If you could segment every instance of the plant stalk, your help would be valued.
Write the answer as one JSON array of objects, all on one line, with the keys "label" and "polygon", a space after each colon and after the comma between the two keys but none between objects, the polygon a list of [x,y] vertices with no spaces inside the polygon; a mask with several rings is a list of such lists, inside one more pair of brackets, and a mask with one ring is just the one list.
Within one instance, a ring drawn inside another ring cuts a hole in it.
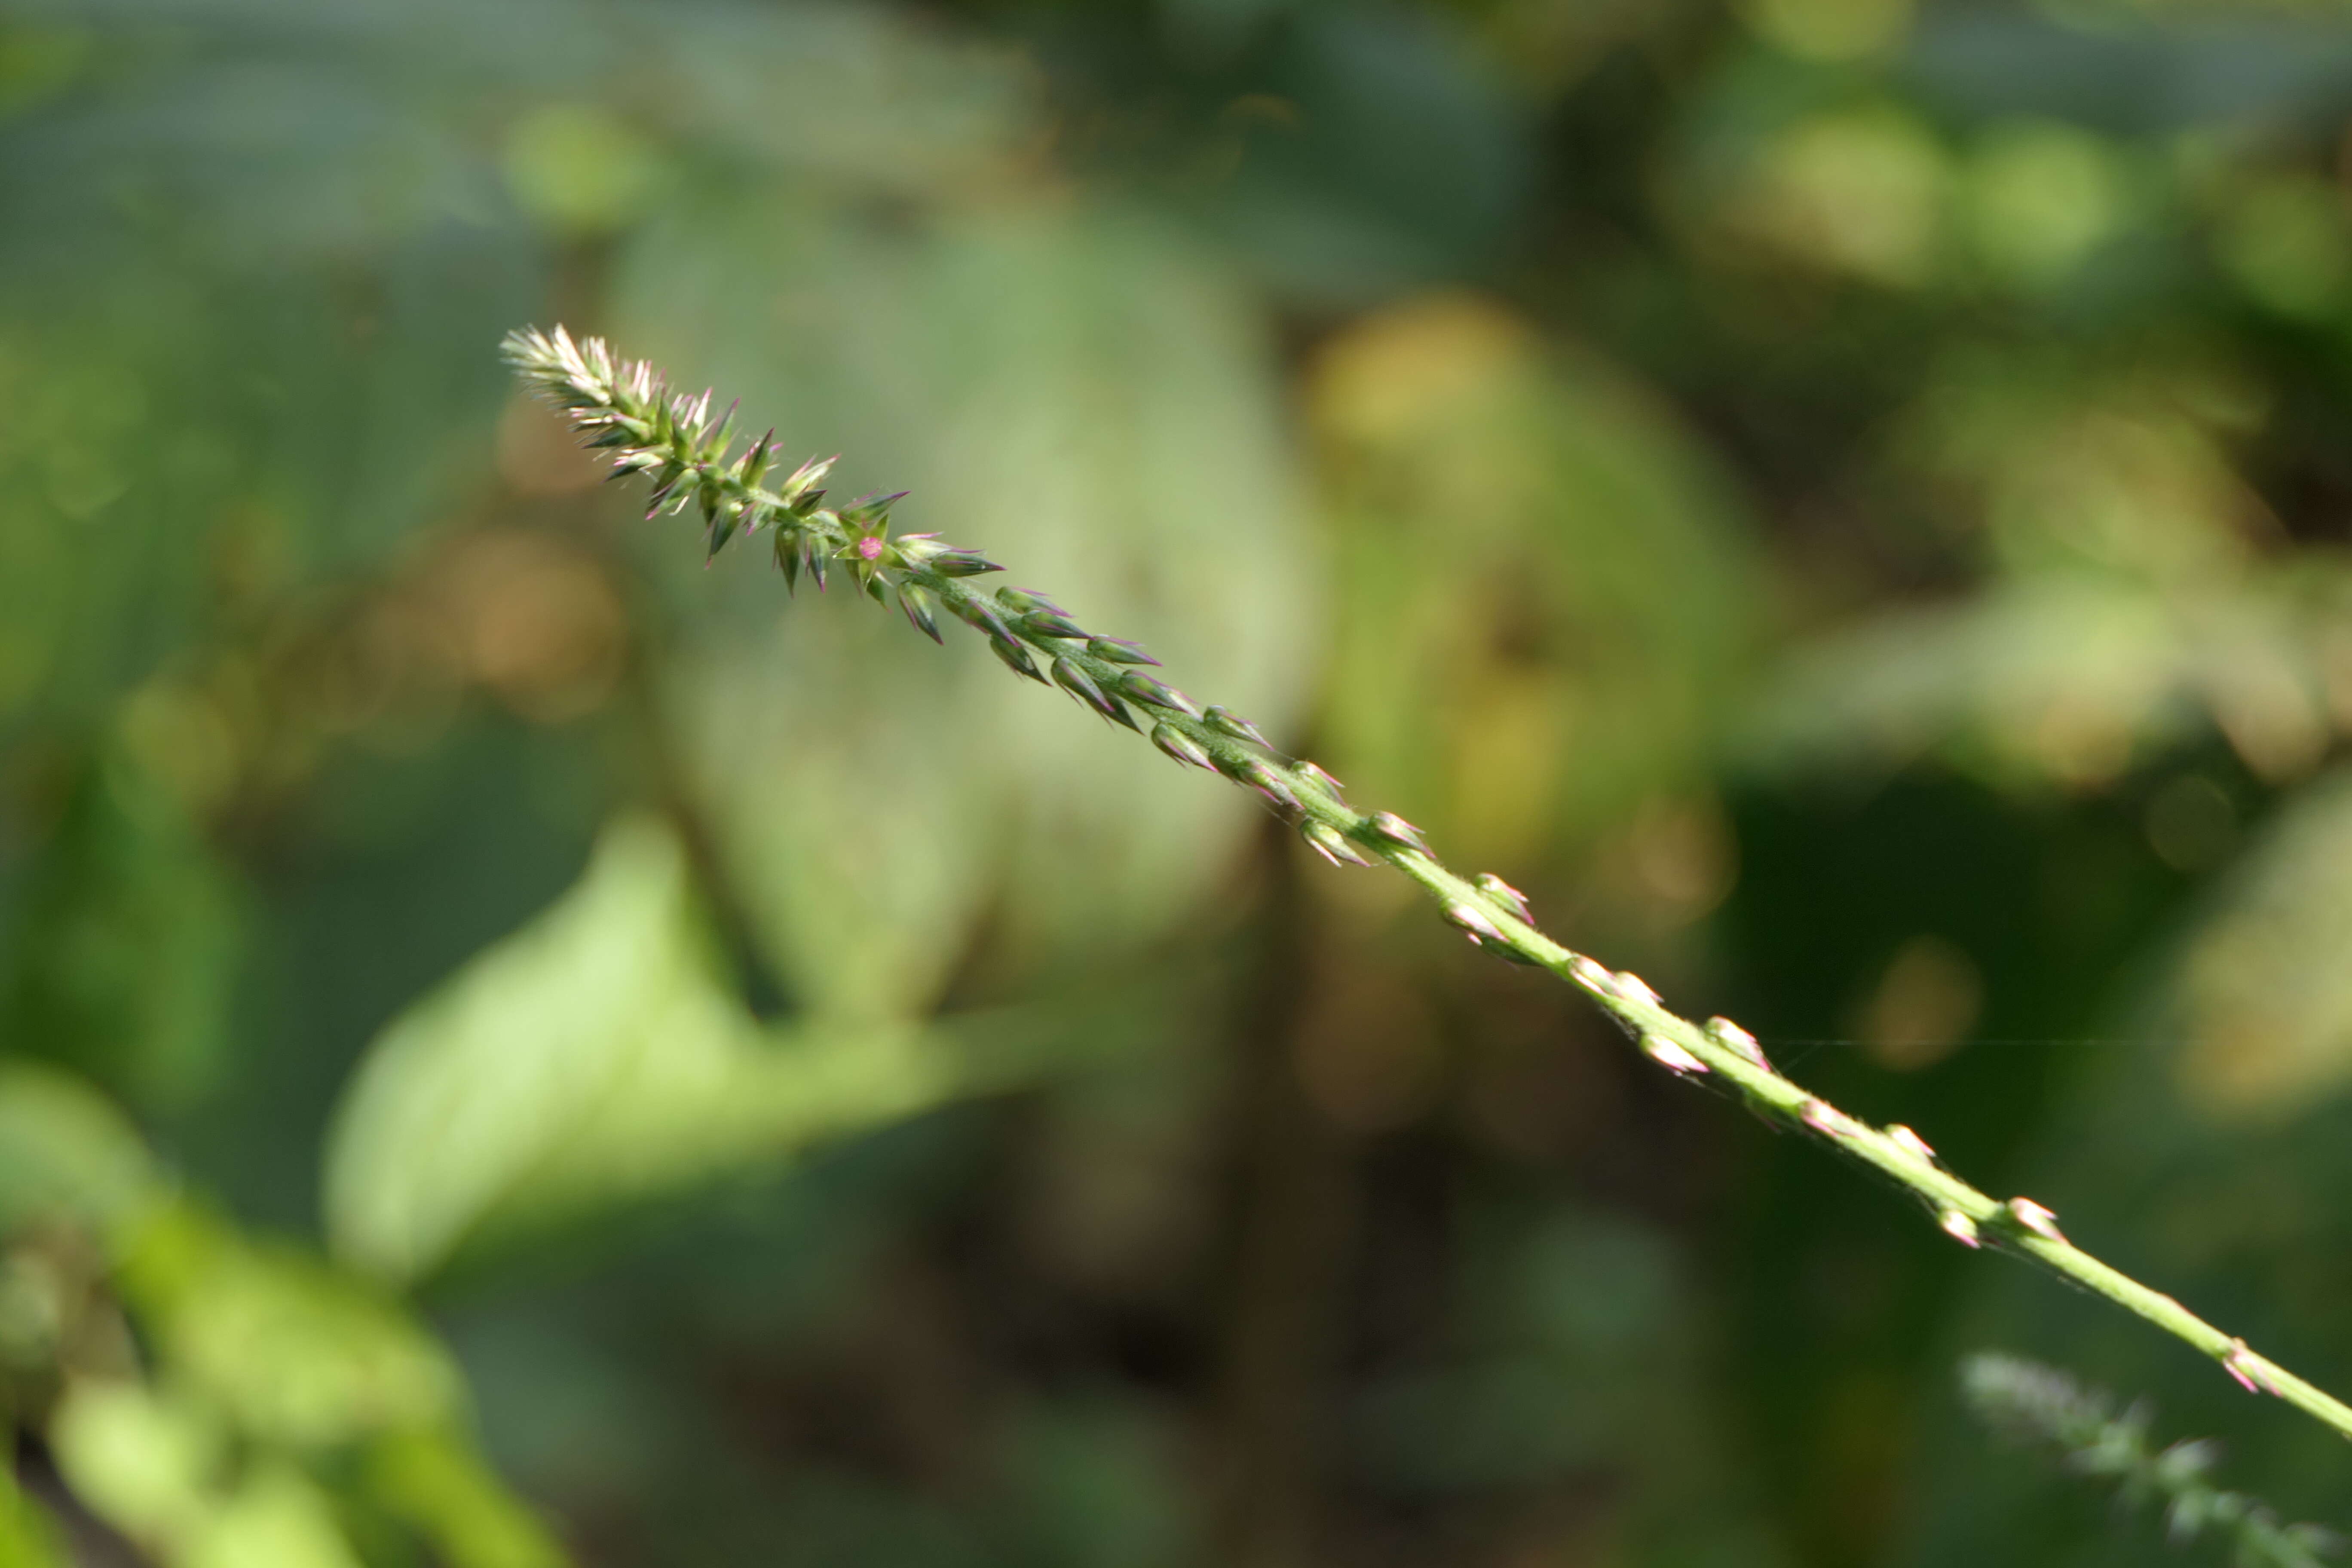
[{"label": "plant stalk", "polygon": [[504,352],[521,377],[567,413],[590,447],[613,452],[614,478],[643,473],[655,486],[648,514],[699,510],[712,556],[737,534],[768,531],[790,585],[805,573],[822,587],[839,570],[878,603],[894,592],[912,625],[940,641],[939,611],[972,626],[1016,674],[1062,688],[1104,718],[1146,734],[1175,761],[1211,769],[1261,794],[1333,863],[1388,864],[1421,886],[1472,942],[1514,962],[1548,970],[1584,993],[1659,1064],[1683,1077],[1714,1076],[1771,1124],[1817,1139],[1910,1192],[1958,1243],[2015,1253],[2084,1287],[2210,1356],[2249,1392],[2272,1394],[2352,1438],[2352,1409],[2155,1290],[2072,1245],[2046,1207],[2022,1197],[2000,1202],[1944,1169],[1926,1142],[1906,1127],[1875,1128],[1847,1115],[1778,1073],[1751,1036],[1721,1017],[1698,1026],[1666,1010],[1645,983],[1558,944],[1531,923],[1524,898],[1491,874],[1466,880],[1439,863],[1412,826],[1391,814],[1354,809],[1335,780],[1311,763],[1278,753],[1245,721],[1217,707],[1201,709],[1139,668],[1158,664],[1133,645],[1088,633],[1042,595],[976,584],[996,564],[923,535],[889,535],[887,521],[895,495],[827,510],[815,485],[832,461],[812,462],[772,484],[772,433],[730,458],[731,416],[710,418],[711,395],[676,395],[646,362],[620,362],[600,340],[575,341],[562,328],[510,334]]}]

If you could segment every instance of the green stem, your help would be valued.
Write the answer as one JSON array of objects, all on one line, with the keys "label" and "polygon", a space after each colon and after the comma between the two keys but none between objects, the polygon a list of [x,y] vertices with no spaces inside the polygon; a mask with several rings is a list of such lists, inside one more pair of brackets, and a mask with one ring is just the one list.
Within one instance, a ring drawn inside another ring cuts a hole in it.
[{"label": "green stem", "polygon": [[1906,1127],[1874,1128],[1850,1117],[1780,1075],[1747,1032],[1719,1017],[1699,1026],[1664,1009],[1648,985],[1554,942],[1531,923],[1520,895],[1490,875],[1468,881],[1445,868],[1403,820],[1349,806],[1338,784],[1313,763],[1277,753],[1245,722],[1217,708],[1201,710],[1136,667],[1150,661],[1130,646],[1087,632],[1038,595],[975,585],[995,564],[923,537],[887,534],[890,498],[826,510],[814,485],[830,463],[810,463],[773,488],[761,484],[773,451],[769,437],[730,459],[728,420],[709,418],[709,395],[676,396],[646,363],[617,361],[600,340],[573,341],[562,328],[513,333],[504,347],[518,373],[567,412],[590,446],[614,452],[614,478],[643,472],[655,485],[654,511],[699,510],[713,554],[737,533],[770,530],[789,581],[840,568],[877,602],[894,588],[911,622],[938,638],[937,608],[977,628],[1015,672],[1064,689],[1106,718],[1139,730],[1176,760],[1212,768],[1272,800],[1315,848],[1335,861],[1389,864],[1423,887],[1471,941],[1513,961],[1549,970],[1585,993],[1660,1064],[1683,1076],[1714,1075],[1770,1122],[1818,1138],[1922,1200],[1946,1232],[1970,1248],[1988,1243],[2042,1264],[2211,1356],[2248,1390],[2274,1394],[2352,1438],[2352,1409],[2188,1310],[2067,1242],[2048,1209],[2023,1197],[2000,1203],[1943,1169],[1927,1144]]}]

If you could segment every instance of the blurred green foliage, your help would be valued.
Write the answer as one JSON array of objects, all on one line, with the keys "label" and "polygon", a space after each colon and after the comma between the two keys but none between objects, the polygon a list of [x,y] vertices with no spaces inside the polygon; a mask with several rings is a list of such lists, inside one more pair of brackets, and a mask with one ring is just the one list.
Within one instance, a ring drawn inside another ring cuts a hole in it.
[{"label": "blurred green foliage", "polygon": [[669,1564],[2105,1564],[2156,1547],[1966,1421],[1950,1369],[1990,1342],[2163,1398],[2167,1426],[2226,1437],[2228,1483],[2341,1523],[2342,1450],[2159,1339],[2001,1263],[1962,1257],[1866,1184],[1649,1071],[1555,985],[1481,960],[1387,879],[1311,864],[1247,802],[1109,739],[951,634],[945,650],[635,519],[496,361],[504,331],[560,319],[742,401],[793,456],[842,450],[841,492],[912,488],[902,518],[990,553],[1417,823],[1450,858],[1522,885],[1561,938],[1641,970],[1686,1012],[1725,1011],[1842,1104],[1918,1127],[1968,1175],[2056,1206],[2072,1234],[2339,1392],[2350,1386],[2352,824],[2350,20],[2336,5],[2142,0],[1191,0],[820,5],[793,0],[0,0],[0,1394],[16,1436],[0,1494],[0,1564],[291,1568]]}]

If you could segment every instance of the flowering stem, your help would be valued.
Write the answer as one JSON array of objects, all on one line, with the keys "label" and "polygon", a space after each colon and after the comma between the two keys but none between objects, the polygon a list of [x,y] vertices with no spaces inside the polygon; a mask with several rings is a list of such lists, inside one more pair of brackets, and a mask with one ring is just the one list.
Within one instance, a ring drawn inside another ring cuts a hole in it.
[{"label": "flowering stem", "polygon": [[643,473],[654,486],[647,515],[698,510],[712,556],[736,535],[766,531],[791,587],[805,574],[823,587],[838,569],[879,604],[894,595],[915,626],[940,641],[941,613],[971,626],[1016,674],[1063,689],[1105,719],[1144,733],[1167,755],[1257,790],[1333,863],[1388,863],[1423,888],[1470,941],[1510,961],[1550,971],[1586,994],[1661,1065],[1682,1077],[1713,1076],[1773,1125],[1809,1134],[1889,1179],[1924,1203],[1948,1235],[1970,1248],[1988,1244],[2041,1263],[2211,1356],[2248,1391],[2274,1394],[2352,1438],[2352,1409],[2188,1310],[2069,1243],[2048,1209],[2023,1197],[2000,1202],[1943,1169],[1929,1146],[1907,1127],[1875,1128],[1848,1116],[1779,1074],[1750,1035],[1721,1017],[1699,1026],[1665,1010],[1646,984],[1555,943],[1531,923],[1523,896],[1492,874],[1465,880],[1438,862],[1412,825],[1387,812],[1362,813],[1347,804],[1338,783],[1313,763],[1279,753],[1245,721],[1217,706],[1202,708],[1144,671],[1157,663],[1133,644],[1087,632],[1044,595],[1015,589],[983,590],[972,580],[999,570],[995,563],[924,535],[890,535],[887,520],[897,495],[825,509],[816,485],[833,460],[813,461],[772,481],[773,432],[730,458],[731,415],[710,418],[711,394],[676,395],[647,363],[618,361],[601,340],[574,341],[562,328],[511,333],[503,352],[525,381],[564,410],[589,447],[612,452],[613,479]]}]

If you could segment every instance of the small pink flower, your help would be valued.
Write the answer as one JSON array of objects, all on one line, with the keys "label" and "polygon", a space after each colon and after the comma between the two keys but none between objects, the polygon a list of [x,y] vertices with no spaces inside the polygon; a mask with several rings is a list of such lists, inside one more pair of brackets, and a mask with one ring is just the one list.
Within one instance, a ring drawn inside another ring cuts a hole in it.
[{"label": "small pink flower", "polygon": [[855,548],[859,557],[869,562],[877,560],[883,552],[883,543],[879,536],[870,536],[858,541]]}]

